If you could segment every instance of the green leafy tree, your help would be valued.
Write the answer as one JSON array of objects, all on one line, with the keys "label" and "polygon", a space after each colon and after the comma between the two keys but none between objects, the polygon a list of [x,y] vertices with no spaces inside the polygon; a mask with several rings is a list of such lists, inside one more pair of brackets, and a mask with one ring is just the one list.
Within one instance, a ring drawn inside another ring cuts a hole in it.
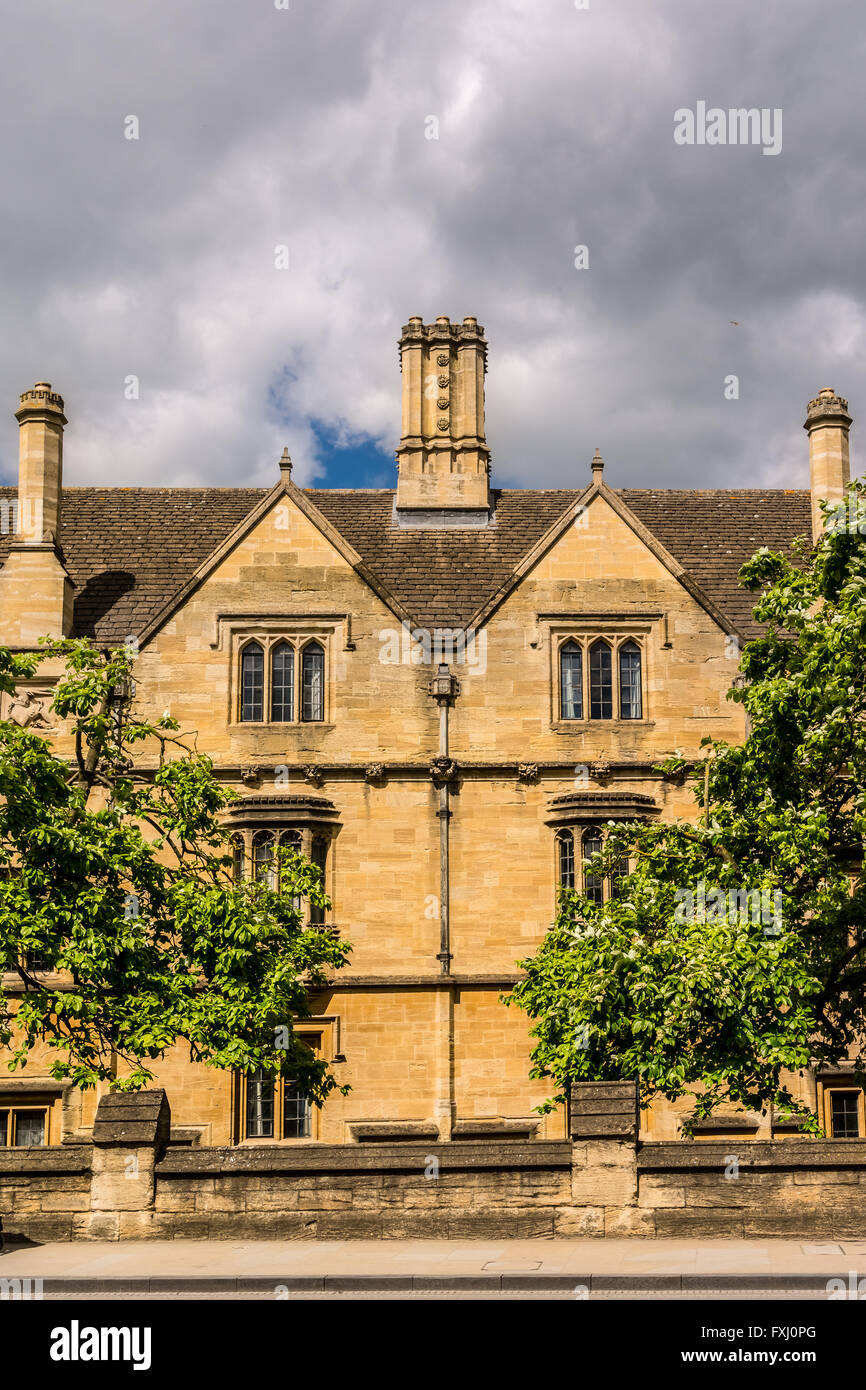
[{"label": "green leafy tree", "polygon": [[[792,560],[763,548],[741,569],[741,584],[760,593],[754,613],[766,629],[741,653],[740,676],[727,698],[746,706],[748,735],[740,747],[705,738],[706,760],[691,772],[696,805],[693,823],[614,825],[591,871],[614,882],[613,899],[598,906],[577,892],[563,892],[557,920],[534,957],[520,963],[526,975],[506,1001],[521,1006],[533,1019],[533,1076],[553,1079],[556,1091],[543,1110],[562,1102],[573,1080],[637,1078],[645,1105],[659,1094],[671,1100],[693,1095],[695,1104],[684,1131],[725,1104],[800,1114],[805,1129],[818,1130],[817,1119],[795,1099],[785,1075],[816,1065],[830,1067],[861,1056],[866,1026],[866,884],[862,873],[866,825],[866,485],[854,483],[815,548],[798,541]],[[686,765],[671,757],[660,770],[686,776]],[[617,865],[625,854],[630,857],[630,876],[618,882]]]},{"label": "green leafy tree", "polygon": [[48,657],[65,668],[54,689],[52,722],[70,735],[75,757],[63,760],[39,731],[0,721],[0,955],[19,982],[17,991],[0,991],[0,1043],[9,1050],[11,1070],[24,1064],[36,1045],[48,1048],[50,1074],[84,1088],[107,1079],[115,1089],[136,1090],[152,1079],[151,1065],[179,1040],[187,1042],[191,1059],[212,1066],[294,1079],[317,1105],[338,1085],[327,1065],[293,1032],[292,1019],[309,1015],[308,994],[345,963],[349,946],[303,923],[303,901],[327,907],[319,870],[298,854],[279,849],[281,892],[262,882],[232,882],[230,840],[220,815],[235,795],[216,782],[211,761],[198,753],[171,718],[148,720],[132,713],[131,654],[125,647],[104,654],[86,640],[46,643],[40,653],[15,654],[0,648],[0,688],[12,693],[17,679],[32,676]]}]

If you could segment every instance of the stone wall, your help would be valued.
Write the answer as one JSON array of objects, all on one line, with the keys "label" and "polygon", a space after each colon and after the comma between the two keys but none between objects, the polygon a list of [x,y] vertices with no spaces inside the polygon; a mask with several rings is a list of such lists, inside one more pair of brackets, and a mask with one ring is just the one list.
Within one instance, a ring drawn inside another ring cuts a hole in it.
[{"label": "stone wall", "polygon": [[102,1097],[91,1142],[34,1150],[0,1149],[0,1211],[6,1240],[128,1239],[133,1238],[260,1239],[445,1238],[478,1239],[644,1236],[703,1238],[792,1237],[817,1240],[866,1238],[866,1140],[787,1139],[638,1143],[635,1085],[598,1082],[573,1088],[569,1140],[549,1141],[499,1137],[486,1140],[367,1142],[336,1146],[312,1143],[215,1147],[170,1147],[168,1105],[164,1091]]}]

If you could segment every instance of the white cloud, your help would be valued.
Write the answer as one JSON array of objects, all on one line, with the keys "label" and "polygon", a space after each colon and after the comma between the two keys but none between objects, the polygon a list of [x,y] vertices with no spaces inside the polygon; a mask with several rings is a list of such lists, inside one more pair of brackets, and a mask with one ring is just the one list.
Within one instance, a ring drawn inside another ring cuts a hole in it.
[{"label": "white cloud", "polygon": [[[567,486],[586,478],[593,448],[601,447],[613,485],[694,486],[803,482],[805,402],[826,380],[849,392],[855,418],[864,357],[863,167],[853,106],[865,43],[857,4],[843,0],[834,8],[834,84],[814,84],[814,7],[801,0],[735,1],[713,12],[682,0],[627,0],[578,12],[567,0],[441,0],[435,10],[394,0],[294,0],[289,12],[227,0],[179,7],[162,0],[135,7],[6,0],[7,109],[0,163],[9,208],[1,257],[5,326],[0,351],[0,464],[15,475],[17,392],[46,377],[64,394],[70,419],[66,456],[69,482],[248,485],[270,483],[287,442],[302,484],[322,470],[311,422],[320,420],[343,441],[368,435],[392,451],[400,428],[396,336],[409,315],[476,314],[490,335],[488,426],[497,480],[515,485]],[[677,149],[672,138],[675,107],[702,98],[785,108],[785,151],[771,162],[752,149]],[[140,115],[141,140],[123,140],[123,116]],[[727,373],[741,376],[740,401],[723,400]],[[573,247],[590,246],[590,270],[574,270]],[[289,246],[290,270],[274,269],[274,246]],[[425,117],[440,115],[440,139],[424,139]],[[123,398],[128,374],[141,379],[140,400]]]}]

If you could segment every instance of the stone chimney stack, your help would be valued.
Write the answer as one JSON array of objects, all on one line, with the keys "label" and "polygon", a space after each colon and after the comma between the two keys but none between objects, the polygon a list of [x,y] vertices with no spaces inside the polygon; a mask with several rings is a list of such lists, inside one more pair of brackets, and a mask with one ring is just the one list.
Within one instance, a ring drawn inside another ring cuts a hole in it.
[{"label": "stone chimney stack", "polygon": [[21,540],[31,543],[59,543],[61,505],[63,428],[68,423],[63,413],[63,398],[51,389],[50,383],[40,382],[20,396],[20,407],[15,414],[20,426],[19,448],[18,529]]},{"label": "stone chimney stack", "polygon": [[804,427],[809,435],[811,500],[813,541],[817,542],[823,531],[824,518],[819,505],[822,500],[834,503],[840,501],[850,480],[849,434],[852,419],[848,413],[848,401],[836,394],[832,388],[827,387],[820,390],[817,397],[810,402]]},{"label": "stone chimney stack", "polygon": [[412,317],[403,329],[399,345],[403,387],[401,443],[397,451],[398,469],[397,505],[398,513],[443,513],[466,513],[470,524],[485,520],[490,506],[489,483],[490,456],[485,437],[484,379],[486,368],[487,345],[483,329],[474,317],[466,317],[461,324],[452,324],[445,316],[426,326],[420,317]]},{"label": "stone chimney stack", "polygon": [[66,424],[63,399],[44,381],[22,394],[16,416],[19,423],[19,477],[16,507],[10,512],[12,543],[0,576],[0,600],[3,612],[2,640],[10,646],[35,647],[42,636],[58,638],[71,633],[73,588],[60,551],[63,429]]}]

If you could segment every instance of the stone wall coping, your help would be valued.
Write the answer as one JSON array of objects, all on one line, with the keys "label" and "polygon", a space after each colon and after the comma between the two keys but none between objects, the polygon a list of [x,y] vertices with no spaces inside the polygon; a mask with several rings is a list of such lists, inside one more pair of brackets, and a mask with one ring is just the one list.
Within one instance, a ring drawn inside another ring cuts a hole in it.
[{"label": "stone wall coping", "polygon": [[409,1141],[356,1145],[324,1145],[320,1144],[222,1147],[168,1150],[155,1169],[158,1177],[277,1172],[294,1173],[308,1172],[337,1173],[396,1171],[422,1172],[430,1156],[438,1159],[441,1170],[571,1168],[573,1146],[565,1140],[519,1142],[513,1139],[500,1142],[416,1143]]},{"label": "stone wall coping", "polygon": [[638,1172],[683,1171],[724,1168],[727,1155],[735,1153],[741,1170],[748,1168],[779,1169],[866,1168],[866,1139],[833,1140],[811,1139],[756,1140],[731,1138],[714,1141],[701,1140],[693,1142],[680,1140],[643,1143],[637,1153]]},{"label": "stone wall coping", "polygon": [[22,1175],[29,1178],[43,1174],[66,1174],[91,1172],[92,1150],[91,1144],[64,1145],[0,1148],[0,1176]]}]

